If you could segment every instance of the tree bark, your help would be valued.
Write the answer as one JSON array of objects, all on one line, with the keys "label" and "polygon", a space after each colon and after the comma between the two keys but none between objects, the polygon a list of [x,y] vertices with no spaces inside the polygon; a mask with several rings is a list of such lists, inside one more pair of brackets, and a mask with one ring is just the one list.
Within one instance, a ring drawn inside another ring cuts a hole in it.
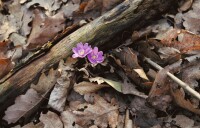
[{"label": "tree bark", "polygon": [[149,20],[165,12],[173,6],[177,5],[176,1],[172,0],[125,0],[125,1],[110,11],[101,16],[90,23],[82,27],[68,36],[66,37],[50,49],[50,51],[46,55],[42,56],[28,65],[21,69],[8,79],[1,84],[0,85],[0,112],[4,110],[14,99],[18,95],[25,91],[30,85],[33,80],[40,74],[42,70],[50,67],[61,59],[68,57],[72,54],[72,49],[77,43],[82,42],[87,42],[92,45],[101,46],[103,45],[121,31],[131,26],[133,29],[141,27],[143,24],[148,23]]}]

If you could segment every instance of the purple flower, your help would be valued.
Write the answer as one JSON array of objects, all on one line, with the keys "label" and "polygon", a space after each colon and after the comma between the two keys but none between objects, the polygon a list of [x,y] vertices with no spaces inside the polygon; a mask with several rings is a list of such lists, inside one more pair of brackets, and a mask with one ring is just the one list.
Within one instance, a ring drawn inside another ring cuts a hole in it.
[{"label": "purple flower", "polygon": [[71,56],[74,58],[78,58],[77,57],[83,58],[87,56],[88,54],[92,52],[92,49],[90,45],[88,45],[88,43],[83,44],[82,42],[81,42],[77,44],[77,47],[75,47],[71,50],[75,53]]},{"label": "purple flower", "polygon": [[93,64],[95,64],[103,62],[104,60],[103,52],[102,51],[98,51],[98,49],[99,48],[95,47],[94,48],[92,51],[92,52],[87,55],[89,61]]}]

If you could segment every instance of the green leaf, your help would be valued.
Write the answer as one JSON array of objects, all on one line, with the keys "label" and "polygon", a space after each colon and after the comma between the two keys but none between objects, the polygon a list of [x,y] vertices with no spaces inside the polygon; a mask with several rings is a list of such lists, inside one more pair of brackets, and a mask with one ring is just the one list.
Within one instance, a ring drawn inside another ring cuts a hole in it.
[{"label": "green leaf", "polygon": [[122,83],[120,82],[115,81],[108,79],[100,77],[94,77],[96,78],[91,78],[89,79],[91,83],[92,82],[98,82],[96,83],[101,84],[105,82],[106,83],[112,87],[116,90],[120,92],[122,92]]}]

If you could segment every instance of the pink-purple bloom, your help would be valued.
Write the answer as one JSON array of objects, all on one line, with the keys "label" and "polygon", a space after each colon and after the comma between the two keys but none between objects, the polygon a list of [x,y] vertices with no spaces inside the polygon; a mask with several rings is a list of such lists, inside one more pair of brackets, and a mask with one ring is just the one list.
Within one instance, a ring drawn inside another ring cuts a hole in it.
[{"label": "pink-purple bloom", "polygon": [[102,51],[98,51],[98,48],[97,47],[93,47],[95,48],[91,51],[93,52],[90,52],[87,56],[89,61],[93,64],[95,64],[103,62],[104,60],[103,52]]},{"label": "pink-purple bloom", "polygon": [[83,44],[82,42],[81,42],[77,44],[77,47],[75,47],[71,50],[75,53],[71,56],[74,58],[79,58],[77,57],[83,58],[87,56],[88,54],[92,52],[92,49],[90,45],[88,45],[88,43]]}]

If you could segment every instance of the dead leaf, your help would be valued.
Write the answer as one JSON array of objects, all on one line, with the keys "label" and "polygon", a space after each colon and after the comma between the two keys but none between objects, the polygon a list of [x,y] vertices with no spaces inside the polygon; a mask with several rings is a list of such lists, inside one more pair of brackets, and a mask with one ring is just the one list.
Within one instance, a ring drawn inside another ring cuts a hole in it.
[{"label": "dead leaf", "polygon": [[102,13],[107,11],[111,9],[118,4],[124,0],[89,0],[84,10],[85,14],[87,12],[95,9],[96,10],[100,10]]},{"label": "dead leaf", "polygon": [[200,27],[199,23],[200,19],[199,20],[199,15],[200,7],[199,9],[200,2],[197,0],[196,2],[195,0],[192,6],[192,10],[189,11],[183,14],[183,18],[184,20],[183,24],[186,29],[187,30],[188,30],[196,34],[200,34],[199,31],[200,31]]},{"label": "dead leaf", "polygon": [[38,106],[37,107],[38,101],[40,101],[42,97],[33,89],[29,89],[26,93],[25,95],[20,95],[20,96],[16,98],[15,103],[15,104],[9,107],[5,112],[5,116],[2,118],[8,122],[8,124],[17,122],[21,117],[25,117],[25,119],[36,110]]},{"label": "dead leaf", "polygon": [[168,81],[170,81],[167,78],[167,73],[166,75],[167,70],[166,69],[162,69],[164,70],[161,70],[157,73],[156,78],[151,89],[149,93],[148,101],[151,105],[160,110],[165,111],[166,111],[166,110],[169,106],[172,100],[172,98],[170,94],[170,85]]},{"label": "dead leaf", "polygon": [[48,17],[45,15],[40,11],[36,9],[34,12],[35,16],[33,20],[32,27],[33,28],[29,37],[27,41],[26,49],[34,49],[40,47],[55,36],[58,32],[63,30],[65,26],[64,21],[65,23],[65,19],[63,14],[61,13],[59,13],[51,17]]},{"label": "dead leaf", "polygon": [[50,111],[49,110],[47,114],[42,114],[41,112],[40,118],[39,118],[42,123],[44,124],[44,128],[63,128],[63,124],[61,120],[58,115]]},{"label": "dead leaf", "polygon": [[38,93],[42,95],[46,94],[49,90],[51,90],[54,85],[55,85],[57,78],[57,71],[56,71],[52,69],[51,68],[47,76],[43,73],[40,77],[37,84],[36,85],[32,84],[31,87],[32,88],[38,92]]},{"label": "dead leaf", "polygon": [[[40,122],[36,124],[35,125],[32,121],[31,123],[29,123],[23,126],[22,128],[44,128],[44,124],[41,122]],[[20,126],[20,128],[21,128],[21,127]]]},{"label": "dead leaf", "polygon": [[[92,123],[91,121],[93,120],[95,125],[99,127],[104,128],[108,127],[108,124],[111,128],[115,128],[117,126],[118,122],[118,117],[119,113],[117,109],[118,109],[118,106],[113,106],[112,104],[108,103],[101,97],[97,95],[94,95],[94,104],[92,104],[84,103],[77,106],[77,110],[71,111],[71,112],[68,110],[63,112],[62,115],[63,122],[65,122],[64,118],[68,120],[66,122],[67,126],[71,126],[72,124],[70,123],[77,124],[83,127],[87,127]],[[68,118],[67,119],[68,115],[67,113],[71,113],[69,115],[73,118],[69,119]],[[65,117],[66,115],[67,117]]]},{"label": "dead leaf", "polygon": [[23,8],[24,16],[23,14],[22,21],[22,25],[20,29],[20,34],[26,37],[26,36],[30,34],[31,30],[31,26],[29,26],[29,25],[33,19],[33,11],[29,9],[28,10],[25,6],[25,8]]},{"label": "dead leaf", "polygon": [[4,77],[5,75],[9,73],[14,66],[14,65],[11,61],[10,59],[1,59],[0,57],[0,79]]},{"label": "dead leaf", "polygon": [[131,111],[129,112],[133,114],[131,115],[136,115],[134,121],[134,125],[136,125],[138,127],[145,128],[149,128],[155,125],[160,123],[159,119],[158,119],[156,114],[155,113],[156,110],[153,108],[147,105],[147,101],[145,99],[138,97],[134,97],[131,101],[130,108],[131,106]]},{"label": "dead leaf", "polygon": [[193,0],[185,0],[182,4],[179,9],[181,11],[187,11],[190,7],[191,9],[192,3],[193,5]]},{"label": "dead leaf", "polygon": [[20,0],[16,0],[14,1],[10,4],[8,6],[10,14],[9,16],[0,14],[1,19],[0,22],[0,41],[4,41],[5,40],[9,38],[7,37],[9,37],[11,33],[15,32],[19,32],[18,31],[20,28],[22,24],[21,18],[22,20],[23,12],[21,11],[21,7]]},{"label": "dead leaf", "polygon": [[79,3],[75,3],[75,4],[71,1],[69,1],[66,5],[62,6],[60,10],[58,11],[63,13],[65,17],[69,18],[73,18],[73,14],[76,10],[77,12],[79,8]]},{"label": "dead leaf", "polygon": [[30,115],[34,113],[38,108],[41,103],[42,103],[43,99],[47,97],[47,95],[51,89],[55,84],[56,80],[56,71],[55,71],[52,69],[51,69],[48,76],[47,76],[44,74],[42,74],[37,85],[31,85],[31,89],[27,90],[26,94],[18,96],[15,101],[15,104],[14,104],[8,108],[7,109],[5,112],[5,116],[2,118],[8,122],[8,124],[17,122],[21,117],[24,117],[26,122]]},{"label": "dead leaf", "polygon": [[175,103],[183,108],[199,115],[200,115],[200,109],[194,107],[194,105],[188,100],[186,100],[184,95],[183,92],[182,92],[178,89],[174,90],[171,90],[171,93],[174,99]]},{"label": "dead leaf", "polygon": [[9,43],[8,41],[3,41],[5,42],[0,42],[0,58],[5,58],[3,59],[7,58],[6,54],[8,50],[8,44],[9,46],[8,42]]},{"label": "dead leaf", "polygon": [[77,84],[74,85],[74,90],[80,94],[83,95],[89,93],[93,93],[101,89],[107,87],[111,87],[107,84],[98,84],[90,82],[86,82],[85,81],[81,82]]},{"label": "dead leaf", "polygon": [[64,80],[63,78],[58,78],[57,81],[56,86],[55,84],[54,88],[51,93],[50,96],[49,100],[48,105],[54,109],[60,112],[64,110],[65,104],[69,90],[70,90],[70,80],[68,79]]},{"label": "dead leaf", "polygon": [[54,11],[58,10],[60,7],[62,3],[62,1],[60,0],[47,0],[49,1],[43,0],[33,0],[31,1],[26,4],[27,8],[29,8],[34,5],[41,7],[42,7],[46,10],[46,14],[49,16],[52,16]]},{"label": "dead leaf", "polygon": [[[176,48],[178,50],[182,53],[183,53],[194,50],[199,50],[200,48],[200,37],[197,35],[191,33],[187,31],[178,29],[171,29],[162,34],[158,36],[157,34],[156,40],[157,39],[161,40],[162,45],[164,46]],[[178,39],[178,40],[175,39],[179,38]]]},{"label": "dead leaf", "polygon": [[148,81],[148,76],[147,78],[146,74],[143,69],[138,63],[137,53],[131,49],[127,47],[123,47],[122,49],[117,49],[113,51],[113,54],[119,59],[118,61],[115,57],[111,57],[114,59],[118,66],[119,66],[124,69],[125,72],[136,84],[141,86],[143,83]]},{"label": "dead leaf", "polygon": [[186,68],[183,68],[185,69],[181,71],[182,77],[181,79],[186,83],[190,85],[193,89],[199,87],[198,84],[199,86],[198,80],[200,79],[200,75],[199,71],[200,67],[200,63],[198,63],[192,66],[190,66]]},{"label": "dead leaf", "polygon": [[191,119],[184,115],[176,115],[176,117],[174,118],[170,118],[169,121],[170,122],[174,121],[176,125],[182,128],[193,128],[194,126],[194,120]]},{"label": "dead leaf", "polygon": [[112,87],[116,90],[120,92],[122,92],[122,83],[120,82],[115,81],[107,79],[100,77],[94,77],[96,78],[91,78],[89,79],[91,83],[92,82],[98,82],[96,83],[101,84],[105,82],[106,83]]},{"label": "dead leaf", "polygon": [[72,59],[70,56],[69,59],[68,57],[65,63],[62,59],[59,63],[58,72],[59,70],[60,76],[59,78],[58,78],[53,90],[52,91],[50,95],[50,96],[49,100],[48,105],[54,109],[60,112],[64,110],[65,104],[65,103],[67,99],[68,94],[74,84],[74,72],[71,71],[74,71],[74,65],[77,61],[76,59]]}]

